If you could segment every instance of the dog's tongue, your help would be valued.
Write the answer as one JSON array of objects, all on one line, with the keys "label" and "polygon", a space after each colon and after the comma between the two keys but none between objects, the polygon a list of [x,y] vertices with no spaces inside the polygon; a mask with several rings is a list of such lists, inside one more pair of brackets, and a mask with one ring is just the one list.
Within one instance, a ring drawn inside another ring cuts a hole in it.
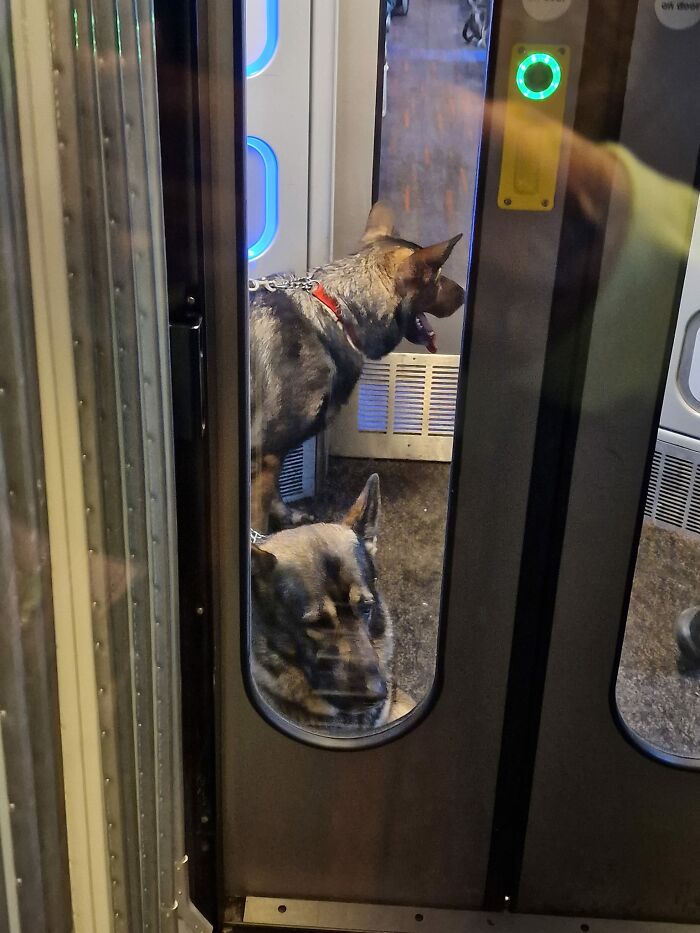
[{"label": "dog's tongue", "polygon": [[418,312],[411,317],[408,324],[406,336],[409,341],[415,344],[423,345],[432,353],[437,352],[436,336],[433,330],[431,329],[425,316],[422,312]]}]

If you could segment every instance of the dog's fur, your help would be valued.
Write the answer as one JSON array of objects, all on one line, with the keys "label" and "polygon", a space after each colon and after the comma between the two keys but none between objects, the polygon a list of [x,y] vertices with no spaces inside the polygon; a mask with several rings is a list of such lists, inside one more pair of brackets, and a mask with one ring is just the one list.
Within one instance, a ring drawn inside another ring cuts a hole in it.
[{"label": "dog's fur", "polygon": [[424,313],[446,318],[464,303],[464,289],[439,272],[461,235],[426,248],[394,236],[394,217],[389,206],[379,201],[371,210],[359,251],[316,270],[312,275],[341,306],[354,347],[318,300],[302,289],[254,292],[250,302],[252,496],[252,527],[265,532],[271,510],[280,521],[290,517],[277,496],[277,479],[284,455],[325,428],[329,420],[348,399],[361,374],[364,358],[380,359],[395,349],[404,336],[416,343],[430,345],[433,337]]},{"label": "dog's fur", "polygon": [[268,705],[298,725],[349,734],[378,727],[410,710],[405,693],[397,701],[392,672],[393,638],[391,618],[378,589],[374,560],[380,513],[379,477],[374,473],[341,524],[319,523],[281,531],[252,548],[252,632],[253,680]]}]

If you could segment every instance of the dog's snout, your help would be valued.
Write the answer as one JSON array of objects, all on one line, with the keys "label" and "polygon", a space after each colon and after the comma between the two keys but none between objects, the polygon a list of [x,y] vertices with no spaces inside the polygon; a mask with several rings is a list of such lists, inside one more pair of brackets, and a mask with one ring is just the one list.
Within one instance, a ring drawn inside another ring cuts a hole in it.
[{"label": "dog's snout", "polygon": [[385,680],[378,674],[367,681],[367,696],[374,702],[386,700],[388,696],[388,688]]}]

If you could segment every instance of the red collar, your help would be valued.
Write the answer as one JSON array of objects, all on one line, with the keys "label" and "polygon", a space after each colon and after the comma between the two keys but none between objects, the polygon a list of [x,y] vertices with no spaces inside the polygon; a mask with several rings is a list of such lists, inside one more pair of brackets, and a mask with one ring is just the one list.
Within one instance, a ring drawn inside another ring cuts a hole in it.
[{"label": "red collar", "polygon": [[360,353],[357,337],[352,323],[346,318],[340,305],[337,300],[330,295],[325,289],[322,283],[318,282],[311,291],[311,295],[317,299],[330,313],[336,322],[341,328],[351,346]]}]

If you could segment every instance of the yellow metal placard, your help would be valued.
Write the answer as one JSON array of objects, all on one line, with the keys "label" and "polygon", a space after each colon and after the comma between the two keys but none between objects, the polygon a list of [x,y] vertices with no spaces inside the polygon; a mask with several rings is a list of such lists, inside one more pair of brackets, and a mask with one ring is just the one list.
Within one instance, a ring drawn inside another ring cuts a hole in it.
[{"label": "yellow metal placard", "polygon": [[549,211],[553,208],[559,162],[562,133],[562,124],[568,83],[570,50],[567,46],[550,46],[519,43],[513,46],[509,67],[507,99],[501,168],[498,193],[498,206],[505,210],[524,211]]}]

